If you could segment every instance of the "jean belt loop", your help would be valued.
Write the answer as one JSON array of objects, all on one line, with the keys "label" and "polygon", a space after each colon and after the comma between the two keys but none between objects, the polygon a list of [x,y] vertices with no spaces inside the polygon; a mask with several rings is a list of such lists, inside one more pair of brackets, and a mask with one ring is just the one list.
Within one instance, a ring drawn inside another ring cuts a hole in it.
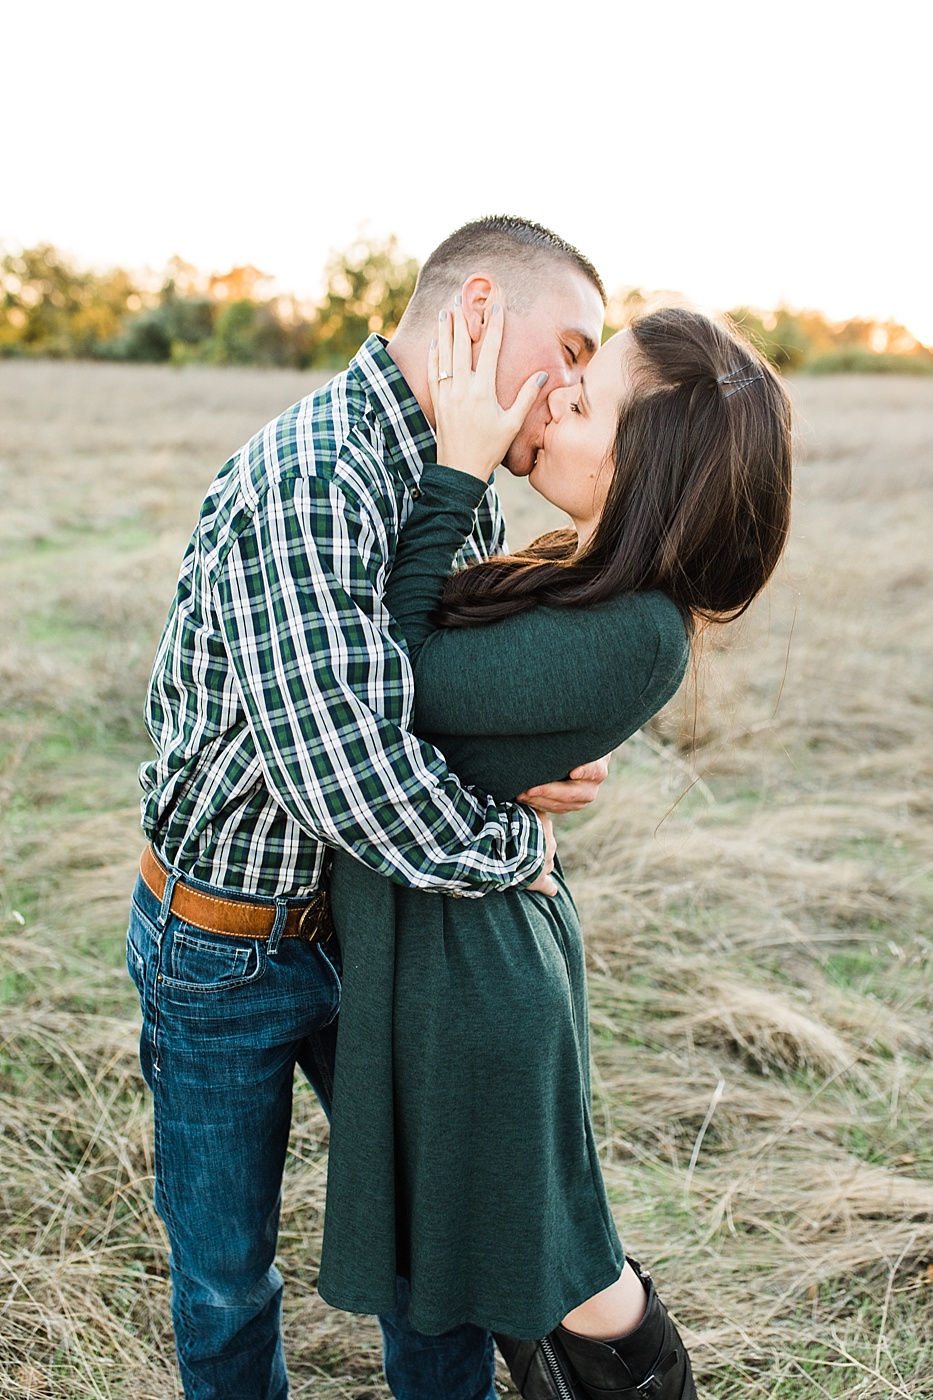
[{"label": "jean belt loop", "polygon": [[288,914],[288,903],[280,897],[275,899],[276,917],[268,938],[266,951],[268,956],[276,956],[284,930]]},{"label": "jean belt loop", "polygon": [[175,872],[170,869],[167,872],[167,878],[158,916],[158,927],[163,930],[170,916],[172,900],[175,886],[179,878]]}]

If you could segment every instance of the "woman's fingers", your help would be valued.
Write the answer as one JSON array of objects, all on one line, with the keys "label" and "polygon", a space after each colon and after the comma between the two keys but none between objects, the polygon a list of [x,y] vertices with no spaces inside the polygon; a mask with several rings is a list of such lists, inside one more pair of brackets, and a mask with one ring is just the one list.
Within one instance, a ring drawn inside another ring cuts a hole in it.
[{"label": "woman's fingers", "polygon": [[504,315],[501,304],[494,303],[486,320],[485,333],[478,357],[476,370],[477,380],[483,384],[484,388],[494,390],[496,381],[498,362],[503,333]]},{"label": "woman's fingers", "polygon": [[453,316],[453,338],[452,371],[463,383],[463,377],[472,374],[472,343],[462,304],[462,296],[456,295]]},{"label": "woman's fingers", "polygon": [[437,415],[438,366],[439,362],[438,339],[436,335],[432,338],[428,353],[427,364],[427,371],[428,387],[436,423]]},{"label": "woman's fingers", "polygon": [[435,377],[438,382],[443,382],[453,376],[453,325],[450,313],[445,309],[439,313],[437,328],[438,350],[438,362],[437,373]]},{"label": "woman's fingers", "polygon": [[[503,335],[505,317],[501,304],[495,302],[487,319],[485,334],[477,362],[476,381],[485,393],[495,396],[498,365]],[[523,386],[511,407],[503,412],[514,436],[519,431],[548,377],[547,373],[543,371],[530,377]]]},{"label": "woman's fingers", "polygon": [[435,418],[438,461],[486,480],[503,458],[548,377],[545,372],[529,378],[508,410],[503,410],[497,399],[496,376],[504,315],[499,304],[490,310],[475,374],[472,368],[473,346],[461,299],[458,295],[453,311],[441,310],[437,324],[437,346],[431,348],[428,358],[429,388]]},{"label": "woman's fingers", "polygon": [[511,408],[505,411],[504,417],[514,437],[520,429],[548,378],[547,372],[541,371],[528,379],[519,391]]},{"label": "woman's fingers", "polygon": [[438,422],[439,408],[439,393],[442,382],[451,380],[452,346],[452,331],[450,314],[445,310],[438,313],[437,334],[433,337],[428,351],[427,366],[428,388],[436,424]]}]

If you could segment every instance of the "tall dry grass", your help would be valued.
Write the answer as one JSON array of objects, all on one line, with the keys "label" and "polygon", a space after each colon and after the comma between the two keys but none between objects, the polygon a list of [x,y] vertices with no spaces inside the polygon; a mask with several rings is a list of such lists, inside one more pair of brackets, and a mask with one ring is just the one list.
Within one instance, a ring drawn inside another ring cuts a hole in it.
[{"label": "tall dry grass", "polygon": [[[933,387],[925,382],[833,379],[795,383],[802,449],[794,537],[784,573],[741,627],[707,635],[698,668],[680,698],[617,755],[609,791],[561,839],[589,939],[596,1105],[605,1171],[624,1239],[653,1268],[693,1345],[702,1394],[720,1397],[933,1397],[933,1206],[931,714],[930,531],[933,520]],[[199,499],[218,464],[258,425],[309,387],[299,374],[18,363],[0,365],[0,941],[3,1241],[0,1262],[0,1395],[110,1399],[175,1397],[163,1231],[152,1211],[150,1111],[135,1059],[136,998],[121,966],[126,904],[139,849],[134,765],[146,754],[139,713],[149,662]],[[298,1093],[285,1197],[280,1261],[288,1282],[286,1329],[295,1395],[384,1396],[374,1324],[329,1311],[314,1294],[326,1165],[326,1126],[309,1091]],[[548,510],[519,483],[502,483],[516,544],[549,523]]]}]

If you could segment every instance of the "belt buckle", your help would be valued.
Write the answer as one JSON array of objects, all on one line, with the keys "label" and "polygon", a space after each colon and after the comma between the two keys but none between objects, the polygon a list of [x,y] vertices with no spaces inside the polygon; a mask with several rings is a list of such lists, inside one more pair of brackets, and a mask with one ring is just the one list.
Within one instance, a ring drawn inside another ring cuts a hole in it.
[{"label": "belt buckle", "polygon": [[318,938],[320,931],[320,927],[315,927],[310,933],[306,932],[306,922],[309,916],[315,908],[318,900],[314,899],[306,906],[300,917],[298,924],[297,935],[299,938],[312,943]]}]

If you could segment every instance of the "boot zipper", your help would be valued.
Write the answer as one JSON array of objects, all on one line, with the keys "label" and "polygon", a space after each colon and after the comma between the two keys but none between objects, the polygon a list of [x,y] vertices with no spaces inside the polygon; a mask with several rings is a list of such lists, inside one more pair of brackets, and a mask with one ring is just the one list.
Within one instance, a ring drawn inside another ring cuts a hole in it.
[{"label": "boot zipper", "polygon": [[539,1343],[558,1395],[559,1400],[576,1400],[562,1371],[553,1347],[546,1336]]}]

